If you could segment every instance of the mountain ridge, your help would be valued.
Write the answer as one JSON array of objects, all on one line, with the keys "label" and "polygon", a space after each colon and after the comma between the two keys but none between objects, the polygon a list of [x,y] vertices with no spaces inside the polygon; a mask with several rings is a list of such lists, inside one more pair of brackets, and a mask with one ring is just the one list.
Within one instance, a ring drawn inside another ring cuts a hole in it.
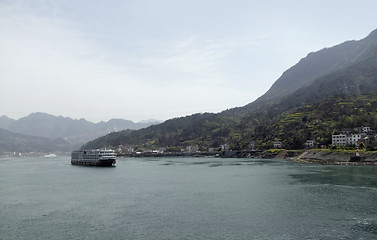
[{"label": "mountain ridge", "polygon": [[[55,116],[47,113],[35,112],[16,120],[8,117],[4,115],[0,117],[0,128],[19,135],[12,135],[12,139],[17,139],[17,142],[23,142],[20,140],[24,135],[25,139],[25,143],[28,142],[32,146],[31,142],[26,140],[33,136],[49,139],[51,143],[57,139],[61,139],[68,143],[73,147],[76,148],[86,142],[93,139],[107,134],[114,131],[120,131],[126,129],[132,129],[137,130],[157,123],[150,122],[144,123],[134,123],[133,121],[121,119],[111,119],[106,122],[93,123],[82,118],[80,119],[73,119],[69,117]],[[23,145],[22,149],[32,149],[24,145]],[[66,149],[73,150],[68,147],[63,148],[57,147],[59,149]],[[1,134],[9,135],[9,133],[2,131]],[[36,142],[44,142],[42,140],[38,138]],[[36,147],[39,149],[44,149],[40,147]]]},{"label": "mountain ridge", "polygon": [[331,47],[324,48],[316,52],[312,52],[308,54],[297,63],[284,72],[274,83],[267,92],[253,102],[249,103],[242,107],[238,107],[224,111],[221,113],[230,115],[237,114],[242,114],[259,111],[261,110],[260,106],[272,105],[300,89],[308,87],[316,81],[332,73],[343,70],[350,67],[360,60],[360,58],[368,56],[368,54],[372,53],[376,54],[377,36],[377,29],[375,29],[366,37],[360,40],[353,40],[344,42]]}]

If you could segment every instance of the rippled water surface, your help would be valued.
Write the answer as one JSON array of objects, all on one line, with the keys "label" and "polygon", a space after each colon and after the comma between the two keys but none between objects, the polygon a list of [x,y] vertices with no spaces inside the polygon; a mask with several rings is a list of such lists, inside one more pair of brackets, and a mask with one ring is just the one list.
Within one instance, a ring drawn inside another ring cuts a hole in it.
[{"label": "rippled water surface", "polygon": [[118,159],[116,167],[107,168],[72,166],[68,157],[38,158],[0,159],[0,239],[377,239],[377,167],[365,166],[325,166],[303,165],[280,160],[193,158],[158,158]]}]

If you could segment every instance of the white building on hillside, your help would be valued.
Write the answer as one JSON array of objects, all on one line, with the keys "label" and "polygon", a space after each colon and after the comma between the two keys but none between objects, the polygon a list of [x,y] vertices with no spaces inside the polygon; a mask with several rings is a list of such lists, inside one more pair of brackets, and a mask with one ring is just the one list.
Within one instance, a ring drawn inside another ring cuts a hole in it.
[{"label": "white building on hillside", "polygon": [[372,127],[362,127],[363,134],[364,133],[368,133],[372,131],[371,128]]},{"label": "white building on hillside", "polygon": [[351,145],[356,145],[358,141],[362,138],[362,134],[352,134],[351,137],[351,141],[347,143]]},{"label": "white building on hillside", "polygon": [[332,135],[332,146],[345,146],[347,143],[347,136],[343,134],[338,134],[340,135]]},{"label": "white building on hillside", "polygon": [[276,149],[282,148],[283,143],[280,141],[275,141],[273,144],[274,148],[278,148]]},{"label": "white building on hillside", "polygon": [[334,135],[332,135],[332,146],[340,146],[353,145],[357,145],[359,140],[361,140],[368,136],[364,133],[357,133],[349,135],[348,136],[344,134]]},{"label": "white building on hillside", "polygon": [[315,144],[315,141],[310,139],[309,139],[305,142],[304,146],[305,144],[305,147],[309,148],[313,148]]}]

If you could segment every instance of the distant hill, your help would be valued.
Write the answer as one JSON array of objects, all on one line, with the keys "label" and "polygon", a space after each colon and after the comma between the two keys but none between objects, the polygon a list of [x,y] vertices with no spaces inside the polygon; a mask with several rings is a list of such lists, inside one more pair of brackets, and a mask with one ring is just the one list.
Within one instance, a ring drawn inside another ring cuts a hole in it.
[{"label": "distant hill", "polygon": [[16,121],[16,120],[9,118],[6,116],[4,115],[0,117],[0,128],[6,129],[12,124]]},{"label": "distant hill", "polygon": [[[223,144],[231,145],[235,150],[246,146],[252,140],[256,140],[262,144],[272,140],[266,135],[277,136],[274,132],[268,131],[270,124],[274,124],[277,119],[307,105],[346,95],[352,95],[356,97],[366,93],[373,94],[377,92],[377,29],[361,40],[357,41],[349,41],[330,48],[326,48],[315,53],[311,53],[285,72],[272,86],[265,94],[255,101],[245,106],[228,110],[218,114],[196,114],[183,118],[172,119],[161,124],[136,131],[124,131],[110,134],[87,143],[83,148],[101,147],[105,146],[114,147],[120,145],[134,145],[141,149],[160,147],[179,148],[190,145],[198,145],[204,150],[209,147],[217,147]],[[300,144],[291,142],[289,147],[296,147]]]},{"label": "distant hill", "polygon": [[43,153],[60,151],[63,152],[71,151],[78,147],[69,143],[62,138],[54,139],[52,140],[48,138],[32,136],[28,135],[13,133],[7,130],[0,128],[0,153],[11,152],[45,152]]},{"label": "distant hill", "polygon": [[117,119],[112,119],[106,122],[93,123],[84,119],[76,120],[68,117],[56,116],[45,113],[37,112],[16,120],[3,116],[0,119],[0,126],[3,128],[12,132],[28,135],[37,136],[53,139],[62,138],[73,144],[84,143],[90,140],[115,131],[119,131],[127,129],[131,129],[135,130],[147,127],[157,122],[139,123],[135,123],[129,120]]},{"label": "distant hill", "polygon": [[37,112],[16,120],[4,116],[0,117],[0,136],[1,140],[0,144],[0,153],[5,151],[14,152],[39,151],[43,152],[64,151],[70,151],[78,148],[84,143],[88,141],[107,134],[111,132],[119,131],[127,129],[131,129],[135,130],[150,126],[159,123],[149,121],[141,123],[135,123],[129,120],[117,119],[112,119],[106,122],[93,123],[84,119],[77,120],[67,117],[55,116],[45,113]]}]

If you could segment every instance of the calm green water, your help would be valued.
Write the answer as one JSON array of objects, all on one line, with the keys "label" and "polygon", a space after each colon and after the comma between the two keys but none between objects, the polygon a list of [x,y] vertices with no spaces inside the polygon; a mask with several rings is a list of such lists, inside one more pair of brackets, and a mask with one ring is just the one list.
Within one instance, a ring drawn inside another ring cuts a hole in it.
[{"label": "calm green water", "polygon": [[217,159],[205,158],[172,158],[118,159],[116,167],[104,168],[74,166],[70,165],[70,159],[66,157],[50,158],[0,159],[0,239],[180,239],[377,239],[377,167],[362,167],[301,165],[279,160]]}]

